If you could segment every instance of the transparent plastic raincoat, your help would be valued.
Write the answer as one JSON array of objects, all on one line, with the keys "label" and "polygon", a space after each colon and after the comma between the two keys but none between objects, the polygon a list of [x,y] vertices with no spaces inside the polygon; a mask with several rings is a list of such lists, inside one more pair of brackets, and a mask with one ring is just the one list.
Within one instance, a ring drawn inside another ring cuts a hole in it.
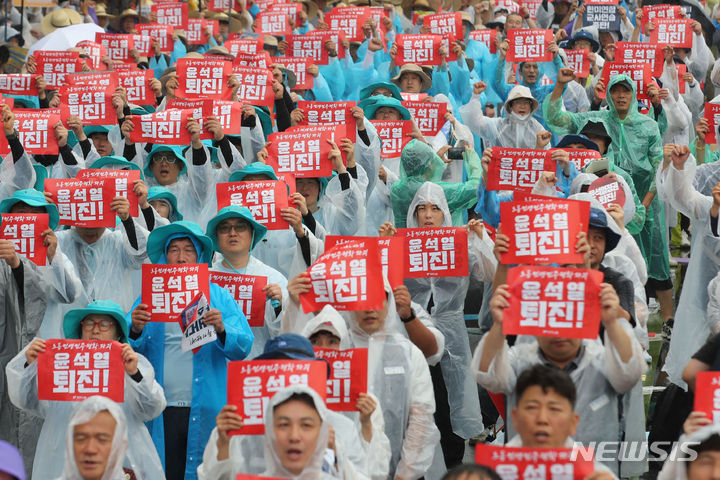
[{"label": "transparent plastic raincoat", "polygon": [[673,450],[663,465],[662,469],[658,475],[657,480],[688,480],[688,470],[689,466],[687,450],[694,450],[698,445],[707,440],[712,436],[720,435],[720,426],[716,424],[711,424],[697,430],[689,435],[683,434],[673,446]]}]

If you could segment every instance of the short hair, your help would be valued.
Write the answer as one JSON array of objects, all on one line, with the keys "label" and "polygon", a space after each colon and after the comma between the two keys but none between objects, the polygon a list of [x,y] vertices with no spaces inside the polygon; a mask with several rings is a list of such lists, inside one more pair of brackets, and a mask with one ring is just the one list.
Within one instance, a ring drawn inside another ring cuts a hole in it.
[{"label": "short hair", "polygon": [[550,389],[568,400],[574,409],[576,401],[576,388],[569,374],[556,367],[552,367],[540,364],[525,369],[519,376],[516,383],[515,392],[518,401],[526,390],[533,386],[539,386],[545,394]]},{"label": "short hair", "polygon": [[485,465],[463,464],[455,467],[448,471],[442,479],[443,480],[501,480],[501,477],[491,468]]},{"label": "short hair", "polygon": [[698,455],[699,454],[705,451],[720,451],[720,436],[716,433],[711,435],[706,439],[696,446],[692,447]]}]

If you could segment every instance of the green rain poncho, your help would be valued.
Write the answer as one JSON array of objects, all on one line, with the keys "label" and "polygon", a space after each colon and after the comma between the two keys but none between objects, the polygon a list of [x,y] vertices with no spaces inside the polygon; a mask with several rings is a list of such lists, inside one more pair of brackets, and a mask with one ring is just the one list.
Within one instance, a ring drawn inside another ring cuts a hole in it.
[{"label": "green rain poncho", "polygon": [[[633,94],[628,114],[621,120],[614,105],[611,95],[607,95],[608,110],[571,113],[562,110],[562,97],[552,101],[549,95],[543,103],[543,112],[549,128],[557,135],[577,134],[588,121],[602,122],[612,140],[606,156],[631,175],[639,198],[643,199],[648,192],[655,192],[655,172],[663,157],[663,146],[658,124],[651,118],[637,111],[637,103],[635,82],[625,75],[616,75],[609,82],[607,91],[620,82],[626,82],[631,86]],[[634,236],[642,252],[648,267],[648,276],[657,280],[665,280],[669,278],[669,262],[666,245],[666,232],[664,214],[662,204],[656,195],[647,210],[645,223],[640,233]]]},{"label": "green rain poncho", "polygon": [[445,164],[429,145],[414,138],[406,145],[401,154],[400,179],[392,184],[390,194],[396,227],[405,229],[408,209],[418,189],[426,182],[432,182],[441,186],[445,194],[452,217],[452,225],[457,226],[463,225],[463,211],[473,206],[477,201],[475,192],[482,174],[481,162],[475,150],[465,150],[463,156],[468,179],[461,183],[440,182],[445,168]]}]

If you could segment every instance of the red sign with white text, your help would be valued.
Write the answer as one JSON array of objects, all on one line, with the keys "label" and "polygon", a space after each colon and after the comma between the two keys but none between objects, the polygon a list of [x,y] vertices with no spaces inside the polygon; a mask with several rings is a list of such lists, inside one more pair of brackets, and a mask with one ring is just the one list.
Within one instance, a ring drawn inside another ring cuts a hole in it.
[{"label": "red sign with white text", "polygon": [[314,348],[317,359],[324,359],[331,365],[331,372],[327,382],[326,398],[325,403],[330,410],[341,412],[357,412],[356,404],[360,393],[368,393],[368,348],[349,349],[343,350]]},{"label": "red sign with white text", "polygon": [[547,48],[548,44],[553,41],[553,34],[552,30],[537,29],[513,29],[508,32],[507,37],[509,45],[507,53],[506,61],[511,62],[537,62],[552,61],[553,57],[552,53]]},{"label": "red sign with white text", "polygon": [[168,108],[172,108],[184,110],[189,109],[193,111],[192,116],[198,123],[201,129],[200,139],[214,139],[214,134],[205,130],[204,125],[205,120],[211,116],[215,117],[220,123],[225,134],[234,135],[241,135],[242,110],[243,106],[241,103],[228,100],[220,100],[198,99],[191,100],[175,98],[171,99],[167,102]]},{"label": "red sign with white text", "polygon": [[716,144],[716,136],[718,131],[718,127],[720,127],[720,104],[710,103],[705,103],[704,113],[704,117],[708,123],[709,129],[705,136],[705,144]]},{"label": "red sign with white text", "polygon": [[265,181],[247,181],[227,183],[220,183],[216,185],[218,210],[227,206],[244,206],[250,210],[255,220],[265,226],[270,230],[288,230],[289,224],[280,216],[280,209],[288,208],[287,187],[286,182],[271,180]]},{"label": "red sign with white text", "polygon": [[569,49],[565,51],[567,62],[567,68],[571,68],[575,73],[576,76],[580,78],[586,78],[590,72],[590,65],[589,52],[584,49]]},{"label": "red sign with white text", "polygon": [[663,59],[662,46],[660,45],[643,42],[616,42],[617,49],[614,58],[617,63],[626,64],[649,64],[651,68],[652,77],[661,77],[663,70]]},{"label": "red sign with white text", "polygon": [[122,197],[127,198],[130,203],[130,215],[136,218],[139,214],[139,198],[134,189],[135,181],[141,180],[140,170],[122,170],[100,169],[82,169],[76,176],[77,179],[108,179],[108,187],[114,185],[114,197]]},{"label": "red sign with white text", "polygon": [[209,11],[222,12],[227,12],[229,9],[240,10],[240,0],[209,0],[207,3],[207,8]]},{"label": "red sign with white text", "polygon": [[460,39],[464,39],[462,25],[462,16],[461,12],[448,12],[428,15],[423,17],[423,26],[426,26],[430,28],[430,33],[437,34],[449,39],[450,42]]},{"label": "red sign with white text", "polygon": [[303,110],[304,116],[301,125],[344,125],[346,137],[355,143],[356,137],[356,121],[351,113],[351,109],[356,106],[356,102],[349,101],[343,102],[328,102],[306,101],[298,101],[298,108]]},{"label": "red sign with white text", "polygon": [[321,310],[326,305],[331,305],[339,311],[376,310],[381,309],[385,295],[383,283],[377,280],[382,276],[382,268],[378,250],[362,242],[350,242],[352,243],[339,244],[323,253],[310,267],[307,271],[310,277],[312,286],[309,292],[300,294],[300,302],[305,313]]},{"label": "red sign with white text", "polygon": [[134,124],[134,128],[130,135],[130,139],[135,143],[149,143],[165,145],[189,145],[191,142],[191,136],[187,129],[187,121],[192,118],[193,110],[186,110],[170,109],[144,115],[132,115],[128,117]]},{"label": "red sign with white text", "polygon": [[232,61],[232,65],[254,68],[268,69],[271,63],[271,58],[265,50],[254,54],[239,52]]},{"label": "red sign with white text", "polygon": [[674,19],[682,19],[682,7],[678,5],[660,4],[658,5],[648,5],[642,7],[642,21],[641,30],[644,35],[646,32],[646,27],[647,23],[654,23],[657,28],[657,20]]},{"label": "red sign with white text", "polygon": [[333,169],[333,165],[329,157],[331,146],[328,141],[334,138],[336,143],[339,142],[339,137],[344,136],[344,128],[342,127],[316,125],[311,127],[305,127],[302,132],[287,131],[270,134],[267,138],[269,142],[267,164],[272,166],[276,173],[292,173],[296,178],[307,177],[313,178],[322,177],[331,177]]},{"label": "red sign with white text", "polygon": [[600,98],[605,98],[609,80],[615,76],[622,74],[626,75],[634,81],[636,85],[637,97],[640,101],[648,98],[646,94],[646,86],[653,82],[651,65],[647,63],[625,64],[614,62],[606,62],[603,67],[602,72],[602,79],[605,86],[606,90],[601,92],[598,96]]},{"label": "red sign with white text", "polygon": [[364,244],[366,248],[371,249],[376,248],[379,252],[383,275],[388,278],[390,286],[394,288],[403,284],[405,270],[404,265],[405,258],[404,251],[404,246],[405,242],[400,238],[394,237],[369,237],[347,236],[327,235],[325,239],[325,250],[327,251],[336,245],[354,242],[360,242]]},{"label": "red sign with white text", "polygon": [[240,85],[237,92],[238,101],[256,106],[262,106],[273,107],[275,96],[272,88],[273,82],[273,77],[271,72],[266,69],[238,66],[233,64],[232,72],[236,77]]},{"label": "red sign with white text", "polygon": [[378,136],[381,141],[381,157],[383,159],[400,157],[403,149],[412,138],[410,136],[412,132],[412,121],[404,120],[372,120],[371,123],[375,126]]},{"label": "red sign with white text", "polygon": [[578,172],[582,171],[589,162],[602,158],[601,153],[595,150],[577,149],[566,148],[562,150],[564,150],[568,153],[570,162],[574,164]]},{"label": "red sign with white text", "polygon": [[682,18],[676,19],[666,19],[662,20],[656,18],[653,23],[657,26],[651,33],[649,42],[661,45],[667,45],[676,48],[691,48],[693,37],[692,19],[686,19]]},{"label": "red sign with white text", "polygon": [[601,317],[600,293],[604,275],[600,270],[530,266],[513,267],[508,271],[507,280],[510,295],[509,306],[505,311],[503,318],[503,335],[532,335],[548,337],[597,339]]},{"label": "red sign with white text", "polygon": [[359,10],[359,12],[339,10],[341,11],[334,10],[325,16],[325,22],[329,25],[331,29],[343,31],[347,39],[351,41],[365,41],[365,36],[362,27],[370,17],[369,7],[358,7],[353,10]]},{"label": "red sign with white text", "polygon": [[36,73],[44,76],[47,88],[56,88],[64,85],[64,75],[79,72],[82,70],[83,61],[79,57],[79,53],[74,51],[50,51],[44,50],[42,51],[36,51],[33,53],[36,63]]},{"label": "red sign with white text", "polygon": [[292,29],[290,25],[290,20],[291,16],[283,12],[277,11],[260,11],[255,18],[255,32],[260,34],[282,36],[288,35],[292,34]]},{"label": "red sign with white text", "polygon": [[487,46],[491,54],[497,53],[497,46],[495,42],[497,35],[497,30],[493,29],[482,29],[480,30],[474,30],[470,32],[470,39],[483,43]]},{"label": "red sign with white text", "polygon": [[574,252],[579,232],[587,232],[590,208],[590,202],[560,199],[548,199],[544,202],[501,202],[500,215],[502,226],[502,233],[508,236],[510,240],[509,250],[501,256],[501,264],[536,264],[540,263],[583,264],[583,255]]},{"label": "red sign with white text", "polygon": [[141,70],[136,69],[121,72],[117,72],[119,83],[126,91],[128,102],[139,105],[154,105],[156,102],[155,94],[149,85],[151,79],[154,78],[153,71],[148,69]]},{"label": "red sign with white text", "polygon": [[58,154],[59,150],[54,128],[61,120],[60,109],[43,109],[39,110],[31,109],[15,109],[13,112],[15,116],[15,129],[18,130],[19,138],[27,154]]},{"label": "red sign with white text", "polygon": [[[345,58],[345,50],[342,46],[342,41],[346,39],[345,34],[342,30],[334,30],[313,30],[308,32],[302,37],[313,38],[320,38],[323,44],[323,48],[325,48],[324,43],[331,40],[335,45],[337,53],[337,58],[341,59]],[[318,64],[327,64],[325,63],[315,62]]]},{"label": "red sign with white text", "polygon": [[72,340],[68,339],[47,339],[45,352],[39,354],[37,361],[37,392],[39,400],[60,401],[81,401],[91,396],[100,395],[119,403],[124,402],[125,369],[121,353],[122,344],[116,341]]},{"label": "red sign with white text", "polygon": [[63,88],[70,86],[89,85],[92,86],[101,86],[112,91],[119,86],[118,74],[115,72],[82,72],[84,73],[68,74],[65,77],[65,86],[60,88]]},{"label": "red sign with white text", "polygon": [[575,455],[572,448],[542,448],[508,447],[479,443],[476,445],[475,464],[489,466],[504,480],[532,479],[537,480],[584,480],[595,470],[593,458],[586,458],[582,455]]},{"label": "red sign with white text", "polygon": [[397,53],[395,59],[395,63],[399,66],[407,64],[413,64],[427,66],[435,66],[441,64],[440,49],[442,42],[442,37],[438,35],[408,34],[399,34],[396,41],[397,45]]},{"label": "red sign with white text", "polygon": [[47,248],[44,244],[44,239],[41,234],[49,228],[49,216],[47,213],[37,214],[22,214],[2,213],[2,221],[0,225],[0,238],[13,242],[16,253],[24,255],[29,260],[39,266],[46,266],[47,254]]},{"label": "red sign with white text", "polygon": [[[293,2],[291,3],[281,2],[283,3],[278,2],[271,5],[269,11],[284,13],[294,20],[296,25],[301,25],[301,13],[303,9],[303,4]],[[326,14],[325,18],[327,23],[327,16]]]},{"label": "red sign with white text", "polygon": [[148,310],[151,315],[151,320],[157,322],[177,322],[181,313],[190,303],[199,292],[203,292],[206,298],[210,301],[208,265],[204,264],[178,264],[174,265],[156,264],[142,264],[142,273],[141,303],[149,306]]},{"label": "red sign with white text", "polygon": [[79,227],[116,227],[116,214],[111,209],[110,205],[114,196],[114,182],[103,179],[45,179],[44,191],[52,194],[52,200],[57,206],[59,212],[60,224]]},{"label": "red sign with white text", "polygon": [[155,13],[157,17],[157,23],[164,25],[168,25],[185,30],[187,29],[188,15],[188,4],[185,2],[176,2],[172,3],[155,3],[151,8],[151,12]]},{"label": "red sign with white text", "polygon": [[622,207],[625,202],[625,193],[621,184],[615,179],[607,175],[592,182],[587,192],[594,197],[606,208],[611,204],[616,204]]},{"label": "red sign with white text", "polygon": [[0,74],[0,93],[12,95],[23,95],[36,96],[38,95],[38,91],[35,78],[38,75],[28,74]]},{"label": "red sign with white text", "polygon": [[225,48],[227,48],[231,55],[234,56],[241,52],[252,54],[258,53],[263,51],[263,43],[262,39],[252,39],[244,38],[242,39],[237,39],[229,40],[224,43]]},{"label": "red sign with white text", "polygon": [[145,36],[152,37],[157,43],[159,48],[162,53],[171,53],[174,48],[174,44],[172,38],[175,28],[171,25],[164,25],[155,23],[157,24],[139,24],[135,27],[138,33]]},{"label": "red sign with white text", "polygon": [[207,35],[208,27],[213,37],[218,36],[219,30],[219,24],[218,20],[198,19],[190,18],[188,21],[188,26],[186,33],[188,44],[193,45],[203,45],[209,42],[209,39]]},{"label": "red sign with white text", "polygon": [[312,74],[307,73],[307,68],[312,64],[311,60],[307,58],[283,57],[273,57],[273,62],[281,65],[295,74],[296,78],[296,83],[293,89],[312,89],[314,84],[314,78]]},{"label": "red sign with white text", "polygon": [[314,63],[318,65],[327,65],[329,62],[329,53],[324,44],[327,39],[320,36],[296,35],[290,35],[286,37],[288,47],[285,52],[285,55],[296,58],[308,58]]},{"label": "red sign with white text", "polygon": [[267,296],[263,289],[267,284],[267,277],[250,275],[215,272],[210,272],[210,282],[214,283],[220,286],[230,293],[237,303],[240,309],[246,317],[247,322],[250,327],[263,327],[265,318],[265,308]]},{"label": "red sign with white text", "polygon": [[269,401],[278,391],[293,385],[304,385],[314,389],[324,400],[326,391],[327,375],[327,365],[325,361],[312,360],[308,361],[294,360],[272,360],[230,361],[227,366],[227,404],[238,406],[237,412],[242,418],[242,429],[228,432],[229,435],[259,435],[265,433],[264,422],[264,416]]},{"label": "red sign with white text", "polygon": [[540,177],[543,171],[555,172],[556,164],[552,160],[550,150],[517,149],[513,148],[502,148],[494,147],[492,151],[491,161],[488,170],[486,190],[491,191],[504,190],[531,191]]},{"label": "red sign with white text", "polygon": [[403,228],[397,229],[396,237],[404,238],[406,255],[405,262],[405,278],[450,277],[468,276],[469,272],[467,231],[462,227],[440,227],[438,228]]},{"label": "red sign with white text", "polygon": [[715,424],[720,424],[720,372],[714,371],[699,371],[695,381],[694,410],[705,413],[706,417],[711,420]]},{"label": "red sign with white text", "polygon": [[447,104],[443,102],[411,101],[402,101],[402,104],[409,110],[419,129],[424,136],[435,137],[445,123],[445,115],[447,112]]},{"label": "red sign with white text", "polygon": [[98,43],[92,41],[84,40],[76,44],[76,48],[81,48],[90,56],[91,60],[89,66],[91,70],[102,71],[107,70],[107,66],[101,59],[107,55],[107,52],[104,46]]},{"label": "red sign with white text", "polygon": [[177,65],[177,75],[180,80],[179,85],[175,95],[180,98],[209,98],[226,100],[230,100],[232,93],[230,89],[227,85],[227,80],[232,72],[232,67],[229,62],[209,60],[205,59],[189,59],[183,58],[178,60]]},{"label": "red sign with white text", "polygon": [[[107,54],[113,61],[120,62],[128,62],[132,61],[132,57],[130,55],[130,50],[136,48],[133,34],[123,34],[103,33],[97,32],[95,35],[95,41],[105,48]],[[147,52],[143,52],[139,54],[142,55]]]},{"label": "red sign with white text", "polygon": [[99,85],[71,85],[61,87],[61,110],[66,109],[67,115],[78,116],[84,125],[114,125],[117,121],[116,113],[112,103],[112,97],[114,89]]}]

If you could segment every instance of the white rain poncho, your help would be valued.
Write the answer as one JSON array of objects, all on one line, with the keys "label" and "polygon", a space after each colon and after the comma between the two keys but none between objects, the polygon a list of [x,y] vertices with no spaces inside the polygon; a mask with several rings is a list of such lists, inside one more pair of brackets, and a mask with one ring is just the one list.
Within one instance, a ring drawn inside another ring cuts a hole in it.
[{"label": "white rain poncho", "polygon": [[[63,434],[65,438],[65,459],[62,477],[57,480],[84,480],[77,467],[73,447],[73,436],[75,426],[89,422],[99,413],[105,411],[109,412],[115,420],[116,424],[111,448],[104,473],[101,480],[118,480],[126,478],[123,468],[123,459],[129,443],[126,418],[118,404],[104,397],[94,396],[76,405],[72,411],[67,424],[63,426]],[[56,470],[59,464],[55,464],[52,469]],[[35,477],[39,478],[54,478],[52,477]]]},{"label": "white rain poncho", "polygon": [[[490,118],[483,115],[483,107],[479,95],[473,94],[470,102],[459,108],[459,112],[465,123],[473,133],[482,138],[485,148],[495,147],[536,149],[536,136],[538,132],[546,130],[532,115],[538,108],[537,100],[533,101],[533,107],[530,114],[523,116],[507,112],[507,109],[503,110],[503,116]],[[508,104],[512,97],[519,98],[532,98],[529,89],[523,86],[516,86],[511,91],[508,97]]]},{"label": "white rain poncho", "polygon": [[690,464],[688,461],[688,451],[694,451],[697,446],[709,439],[712,435],[720,436],[720,425],[715,424],[711,424],[697,430],[689,435],[683,434],[673,446],[673,450],[663,465],[662,469],[658,475],[657,480],[688,480],[687,470]]},{"label": "white rain poncho", "polygon": [[52,262],[38,268],[49,287],[47,294],[47,309],[40,328],[37,334],[40,338],[62,338],[63,334],[62,324],[63,314],[67,305],[73,303],[82,295],[83,287],[72,263],[62,251],[59,244]]},{"label": "white rain poncho", "polygon": [[[253,249],[252,255],[266,265],[280,272],[287,278],[292,278],[299,273],[306,270],[308,266],[305,262],[299,242],[293,230],[289,228],[286,230],[270,230]],[[316,226],[316,234],[311,233],[307,227],[303,226],[306,235],[309,239],[311,255],[319,255],[323,252],[324,244],[319,238],[324,238],[326,232],[319,222]]]},{"label": "white rain poncho", "polygon": [[[40,479],[53,478],[58,466],[62,463],[63,445],[67,447],[65,435],[66,428],[77,403],[73,402],[38,400],[37,371],[37,361],[25,367],[28,344],[6,367],[10,398],[14,405],[26,412],[44,419],[33,466],[33,477]],[[164,477],[162,465],[149,433],[144,423],[156,418],[164,410],[166,403],[163,389],[155,380],[154,369],[145,357],[138,353],[138,369],[142,376],[141,382],[136,382],[125,372],[124,402],[116,405],[122,410],[130,442],[125,461],[120,464],[133,470],[138,480],[153,480]],[[72,437],[69,437],[69,448],[72,449]]]},{"label": "white rain poncho", "polygon": [[348,189],[343,190],[341,184],[339,176],[335,175],[330,179],[325,188],[321,184],[319,198],[317,204],[318,209],[312,212],[316,222],[322,225],[327,234],[334,235],[356,235],[364,227],[365,213],[365,195],[368,184],[368,178],[362,166],[357,165],[357,180],[350,176],[350,185]]},{"label": "white rain poncho", "polygon": [[[405,282],[413,299],[427,309],[431,298],[434,305],[431,314],[435,325],[445,336],[445,349],[440,364],[449,394],[450,414],[453,430],[459,436],[466,439],[476,436],[484,430],[477,391],[477,387],[468,369],[471,358],[470,344],[463,316],[465,298],[470,280],[469,276],[408,279]],[[472,233],[468,233],[468,256],[471,274],[480,281],[489,282],[493,279],[496,268],[496,260],[493,254],[493,243],[487,234],[481,239]],[[434,183],[426,182],[417,191],[407,213],[407,224],[409,228],[419,228],[415,214],[418,205],[429,203],[439,206],[443,213],[443,228],[452,226],[450,213],[443,189]]]}]

